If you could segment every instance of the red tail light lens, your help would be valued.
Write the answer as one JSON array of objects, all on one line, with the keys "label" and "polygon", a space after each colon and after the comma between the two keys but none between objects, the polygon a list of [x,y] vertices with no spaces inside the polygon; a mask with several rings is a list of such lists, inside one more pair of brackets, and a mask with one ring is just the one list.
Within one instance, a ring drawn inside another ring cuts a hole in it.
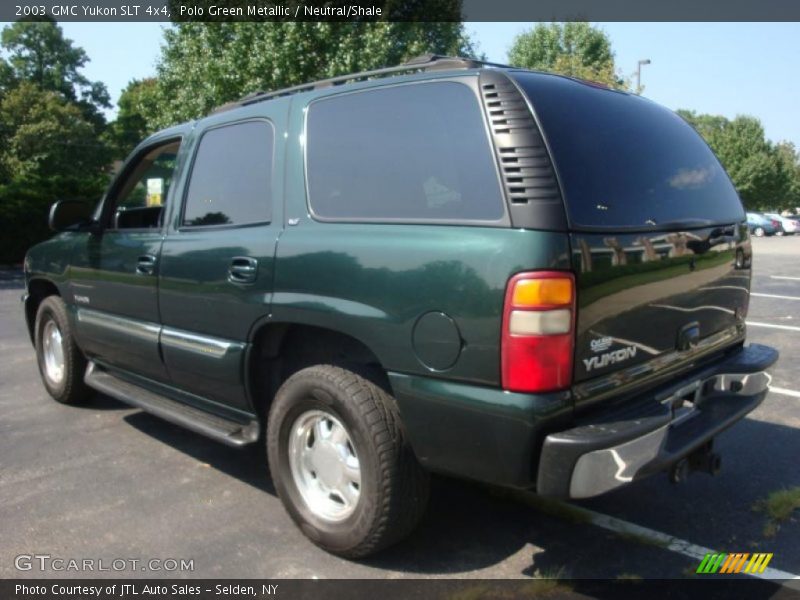
[{"label": "red tail light lens", "polygon": [[575,282],[572,273],[556,271],[540,271],[517,274],[510,280],[506,289],[501,348],[501,368],[503,389],[516,392],[543,392],[560,390],[568,387],[571,381],[574,344],[575,297]]}]

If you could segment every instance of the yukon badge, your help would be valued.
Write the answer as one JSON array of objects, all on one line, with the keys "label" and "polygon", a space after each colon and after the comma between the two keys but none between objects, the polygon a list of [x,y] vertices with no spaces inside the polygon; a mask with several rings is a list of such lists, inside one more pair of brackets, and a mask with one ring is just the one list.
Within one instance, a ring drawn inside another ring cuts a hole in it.
[{"label": "yukon badge", "polygon": [[582,359],[587,372],[601,368],[636,357],[637,348],[634,345],[623,348],[592,357],[587,359]]}]

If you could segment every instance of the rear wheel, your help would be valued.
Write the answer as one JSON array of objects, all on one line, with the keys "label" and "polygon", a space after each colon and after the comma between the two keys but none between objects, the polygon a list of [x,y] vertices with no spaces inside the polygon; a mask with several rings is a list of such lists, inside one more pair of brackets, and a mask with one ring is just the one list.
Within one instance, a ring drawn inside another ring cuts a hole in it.
[{"label": "rear wheel", "polygon": [[398,541],[412,531],[423,514],[428,494],[428,477],[417,462],[404,435],[394,399],[377,385],[350,371],[329,365],[317,365],[300,371],[288,379],[277,393],[269,414],[267,438],[269,464],[276,490],[288,512],[306,536],[327,551],[350,558],[366,556]]},{"label": "rear wheel", "polygon": [[56,401],[66,404],[77,404],[86,400],[92,394],[83,380],[87,362],[85,358],[75,343],[63,300],[57,296],[49,296],[42,301],[38,309],[35,324],[35,345],[38,364],[43,383],[48,392]]},{"label": "rear wheel", "polygon": [[761,227],[756,227],[753,232],[756,237],[763,237],[765,233],[765,230]]}]

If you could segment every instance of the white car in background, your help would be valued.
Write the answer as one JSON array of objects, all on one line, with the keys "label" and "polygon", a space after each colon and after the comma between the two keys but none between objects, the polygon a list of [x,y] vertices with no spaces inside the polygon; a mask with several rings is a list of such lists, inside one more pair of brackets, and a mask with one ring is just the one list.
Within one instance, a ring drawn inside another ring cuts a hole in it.
[{"label": "white car in background", "polygon": [[[779,222],[785,234],[790,235],[797,233],[800,228],[800,224],[798,221],[782,216],[777,213],[763,213],[766,217]],[[783,235],[779,230],[777,235]]]}]

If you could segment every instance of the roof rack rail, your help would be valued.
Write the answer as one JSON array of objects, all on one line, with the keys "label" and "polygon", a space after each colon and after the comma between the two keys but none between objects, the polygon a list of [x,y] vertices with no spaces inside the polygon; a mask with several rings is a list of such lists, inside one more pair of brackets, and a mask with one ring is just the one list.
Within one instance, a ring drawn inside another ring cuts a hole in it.
[{"label": "roof rack rail", "polygon": [[261,91],[251,93],[238,100],[221,105],[213,110],[213,114],[275,98],[332,86],[405,72],[418,71],[483,68],[489,67],[496,68],[509,68],[509,65],[484,61],[472,58],[456,57],[434,54],[426,54],[412,58],[399,65],[339,76],[298,85],[269,92]]}]

